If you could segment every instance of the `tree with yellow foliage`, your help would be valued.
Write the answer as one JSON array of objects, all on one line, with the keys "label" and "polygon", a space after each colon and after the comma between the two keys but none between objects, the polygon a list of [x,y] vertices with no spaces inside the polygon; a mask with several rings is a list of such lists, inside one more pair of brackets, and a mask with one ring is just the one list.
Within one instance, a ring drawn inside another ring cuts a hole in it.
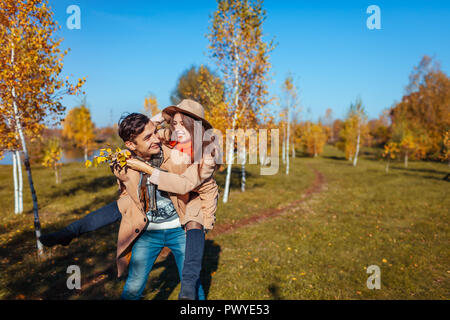
[{"label": "tree with yellow foliage", "polygon": [[228,107],[225,103],[224,98],[224,90],[225,90],[223,81],[211,71],[208,67],[202,65],[198,67],[193,66],[183,72],[177,80],[177,84],[171,95],[171,102],[176,105],[184,99],[191,99],[200,103],[205,108],[205,118],[210,122],[212,126],[223,134],[228,127],[229,123]]},{"label": "tree with yellow foliage", "polygon": [[404,165],[406,169],[408,166],[408,161],[409,155],[410,155],[415,151],[416,147],[416,145],[415,140],[413,136],[409,131],[403,138],[400,143],[400,147],[403,152],[404,156]]},{"label": "tree with yellow foliage", "polygon": [[400,152],[399,145],[395,142],[391,141],[386,144],[385,143],[383,154],[382,152],[382,157],[387,158],[386,173],[390,172],[389,171],[389,167],[390,161],[391,159],[395,159],[398,152],[399,153]]},{"label": "tree with yellow foliage", "polygon": [[[218,8],[214,13],[209,35],[211,55],[216,61],[225,83],[225,99],[227,103],[222,106],[228,108],[227,112],[230,125],[226,126],[233,132],[243,124],[244,128],[247,122],[253,122],[257,115],[257,109],[265,105],[267,92],[267,75],[270,68],[269,54],[274,48],[273,42],[265,43],[262,37],[262,25],[266,17],[266,13],[262,6],[262,0],[217,0]],[[234,152],[235,140],[233,134],[227,141],[227,172],[224,191],[223,203],[228,201],[232,165],[235,157]]]},{"label": "tree with yellow foliage", "polygon": [[160,111],[158,108],[158,102],[156,96],[152,94],[151,94],[144,98],[144,112],[151,116],[154,116],[160,112]]},{"label": "tree with yellow foliage", "polygon": [[390,111],[391,120],[394,129],[399,128],[404,131],[408,130],[414,133],[417,148],[414,153],[418,159],[427,158],[434,159],[438,159],[440,154],[443,136],[450,126],[450,79],[440,68],[439,63],[435,62],[431,57],[424,56],[419,63],[411,72],[409,84],[406,88],[406,93],[403,97],[401,102],[397,103]]},{"label": "tree with yellow foliage", "polygon": [[450,166],[450,130],[447,130],[445,134],[444,135],[443,142],[443,146],[441,156],[441,160],[444,161],[448,161],[448,165]]},{"label": "tree with yellow foliage", "polygon": [[76,146],[84,150],[84,157],[85,161],[88,160],[88,153],[90,149],[94,146],[94,125],[91,119],[91,115],[89,110],[86,105],[86,100],[84,99],[82,103],[79,107],[72,108],[68,113],[66,117],[63,122],[63,136],[73,141]]},{"label": "tree with yellow foliage", "polygon": [[1,136],[7,140],[0,143],[10,149],[22,149],[33,202],[34,221],[39,255],[43,253],[43,247],[39,241],[40,227],[37,198],[33,182],[27,146],[25,136],[38,137],[43,125],[44,120],[51,114],[55,121],[64,110],[61,100],[65,94],[76,94],[84,83],[85,79],[80,79],[76,85],[72,85],[67,79],[63,80],[59,78],[63,65],[62,61],[67,51],[62,53],[59,48],[61,40],[55,39],[55,33],[58,28],[47,1],[39,0],[0,0],[0,117],[1,127],[4,131]]},{"label": "tree with yellow foliage", "polygon": [[339,149],[343,150],[345,152],[345,156],[347,160],[352,161],[356,151],[356,146],[355,142],[357,138],[357,120],[355,116],[349,115],[345,120],[339,133],[340,140],[337,145]]},{"label": "tree with yellow foliage", "polygon": [[320,122],[316,124],[308,121],[305,125],[305,129],[302,137],[303,147],[306,153],[310,156],[316,157],[323,152],[323,148],[327,140],[327,136],[325,130],[323,126]]},{"label": "tree with yellow foliage", "polygon": [[338,144],[337,144],[339,148],[344,150],[346,158],[353,163],[353,166],[356,166],[359,154],[360,149],[367,139],[369,134],[369,129],[367,123],[367,118],[362,102],[359,97],[355,102],[351,104],[346,120],[344,122],[343,127],[339,134],[340,136],[340,140]]},{"label": "tree with yellow foliage", "polygon": [[60,161],[62,154],[62,149],[60,144],[60,140],[55,137],[48,140],[44,148],[44,153],[42,161],[42,165],[49,168],[53,169],[55,176],[55,183],[57,184],[61,183],[61,178],[60,171],[62,164]]}]

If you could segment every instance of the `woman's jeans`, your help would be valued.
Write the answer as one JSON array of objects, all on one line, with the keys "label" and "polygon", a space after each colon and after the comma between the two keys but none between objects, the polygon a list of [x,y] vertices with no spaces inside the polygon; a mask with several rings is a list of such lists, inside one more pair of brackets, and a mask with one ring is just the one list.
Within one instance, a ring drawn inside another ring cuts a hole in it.
[{"label": "woman's jeans", "polygon": [[[135,300],[140,299],[145,288],[148,278],[150,272],[156,259],[161,251],[163,247],[168,247],[174,255],[180,278],[181,280],[185,256],[186,237],[185,232],[181,227],[176,228],[159,230],[148,230],[143,232],[133,246],[127,279],[120,299]],[[202,286],[198,280],[196,287],[197,295],[198,300],[205,300],[205,295]]]},{"label": "woman's jeans", "polygon": [[78,237],[83,234],[89,232],[94,231],[103,227],[119,221],[121,220],[122,216],[117,205],[117,201],[114,201],[92,212],[80,219],[68,225],[65,229],[70,232],[72,237]]}]

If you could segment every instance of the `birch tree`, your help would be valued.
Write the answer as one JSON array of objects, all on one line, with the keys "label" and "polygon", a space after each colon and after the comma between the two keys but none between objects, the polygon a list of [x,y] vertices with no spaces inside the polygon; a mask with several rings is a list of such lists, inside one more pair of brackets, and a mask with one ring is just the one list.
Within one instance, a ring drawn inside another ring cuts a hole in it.
[{"label": "birch tree", "polygon": [[286,147],[285,153],[286,159],[285,157],[286,165],[286,174],[289,174],[289,168],[290,164],[289,155],[289,151],[291,143],[291,118],[293,114],[297,112],[298,105],[297,98],[297,90],[293,83],[293,79],[290,74],[285,80],[282,87],[285,95],[285,102],[286,124],[286,128],[285,149]]},{"label": "birch tree", "polygon": [[62,163],[60,162],[62,154],[62,149],[58,138],[55,137],[48,140],[44,148],[44,154],[42,162],[43,166],[50,168],[54,171],[55,177],[55,184],[61,184],[61,170]]},{"label": "birch tree", "polygon": [[320,122],[316,124],[308,121],[305,124],[305,129],[303,134],[302,141],[303,147],[306,153],[310,156],[316,157],[323,152],[323,148],[326,142],[327,138],[324,128]]},{"label": "birch tree", "polygon": [[367,119],[362,102],[360,98],[358,98],[355,103],[352,103],[350,109],[350,114],[355,118],[356,124],[356,134],[355,153],[353,159],[353,166],[356,166],[362,141],[363,126],[364,126]]},{"label": "birch tree", "polygon": [[[228,200],[232,165],[234,161],[235,129],[249,120],[248,116],[254,116],[252,106],[256,108],[264,99],[267,89],[265,82],[270,65],[268,58],[269,54],[273,49],[273,42],[263,42],[262,25],[265,20],[266,14],[262,7],[262,1],[241,0],[218,0],[218,7],[213,16],[209,35],[211,55],[217,64],[225,82],[225,94],[228,110],[229,126],[232,130],[227,130],[227,152],[226,156],[227,168],[223,200],[225,204]],[[245,184],[245,166],[242,180]]]},{"label": "birch tree", "polygon": [[408,161],[409,157],[415,150],[415,146],[416,146],[414,137],[413,137],[412,133],[408,132],[403,138],[400,143],[400,147],[403,152],[404,156],[404,167],[408,169]]},{"label": "birch tree", "polygon": [[400,150],[398,144],[395,142],[391,141],[387,143],[386,143],[384,147],[384,152],[383,150],[382,156],[387,159],[387,163],[385,169],[386,173],[390,172],[389,171],[389,167],[390,161],[391,159],[395,159],[397,154]]},{"label": "birch tree", "polygon": [[64,110],[61,100],[64,94],[76,94],[86,80],[80,78],[75,86],[59,77],[63,65],[62,61],[68,50],[62,53],[59,47],[61,39],[55,39],[54,35],[58,27],[53,19],[53,15],[47,1],[37,0],[0,0],[0,117],[7,141],[1,144],[19,146],[23,153],[23,159],[27,174],[33,203],[34,223],[39,256],[43,253],[43,247],[39,241],[40,233],[40,223],[38,211],[38,202],[33,181],[26,139],[26,135],[32,139],[38,137],[43,127],[44,119],[57,120]]}]

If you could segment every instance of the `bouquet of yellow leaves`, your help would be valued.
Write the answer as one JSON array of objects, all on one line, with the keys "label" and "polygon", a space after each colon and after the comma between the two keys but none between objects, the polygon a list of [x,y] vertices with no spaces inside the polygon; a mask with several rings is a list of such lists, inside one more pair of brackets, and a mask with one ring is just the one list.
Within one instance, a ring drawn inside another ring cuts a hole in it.
[{"label": "bouquet of yellow leaves", "polygon": [[101,148],[99,156],[94,157],[92,162],[89,160],[86,161],[85,166],[88,168],[92,166],[98,167],[98,165],[102,163],[107,162],[111,165],[112,164],[118,164],[122,168],[127,165],[126,159],[130,159],[131,155],[130,151],[126,150],[122,150],[118,147],[113,153],[111,148]]}]

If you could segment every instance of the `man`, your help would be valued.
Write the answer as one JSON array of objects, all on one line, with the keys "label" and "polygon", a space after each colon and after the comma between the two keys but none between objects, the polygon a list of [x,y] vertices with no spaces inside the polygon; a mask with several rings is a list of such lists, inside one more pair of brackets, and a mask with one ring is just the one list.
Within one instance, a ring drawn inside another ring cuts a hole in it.
[{"label": "man", "polygon": [[[49,246],[57,244],[68,245],[73,238],[121,219],[117,248],[117,257],[118,277],[123,274],[128,264],[130,263],[127,281],[121,298],[128,299],[139,299],[145,287],[148,275],[158,254],[165,245],[173,251],[181,279],[181,272],[183,267],[185,244],[185,236],[180,224],[179,216],[183,218],[190,214],[198,215],[198,212],[192,212],[187,209],[187,203],[192,206],[192,202],[199,201],[198,197],[189,202],[189,194],[179,195],[159,191],[149,181],[146,175],[128,168],[124,168],[114,165],[112,169],[117,178],[121,193],[118,201],[102,208],[73,223],[62,230],[48,235],[44,235],[40,239],[43,244]],[[119,127],[119,134],[129,150],[136,156],[148,162],[153,166],[178,174],[182,174],[190,180],[194,186],[199,184],[198,168],[188,168],[189,161],[172,161],[173,152],[178,160],[187,156],[160,143],[155,126],[145,115],[133,113],[121,120]],[[201,286],[197,285],[198,290],[197,294],[200,299],[205,297]],[[198,203],[190,208],[199,208]]]}]

